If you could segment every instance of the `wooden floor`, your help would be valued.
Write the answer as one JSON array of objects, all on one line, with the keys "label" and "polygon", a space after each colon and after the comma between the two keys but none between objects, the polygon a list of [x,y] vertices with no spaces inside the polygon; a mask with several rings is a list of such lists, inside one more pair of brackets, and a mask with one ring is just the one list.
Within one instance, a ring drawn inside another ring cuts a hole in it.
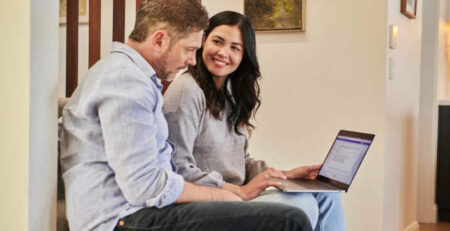
[{"label": "wooden floor", "polygon": [[420,223],[419,228],[420,226],[419,231],[450,231],[450,223],[442,222],[440,222],[436,224],[430,224]]}]

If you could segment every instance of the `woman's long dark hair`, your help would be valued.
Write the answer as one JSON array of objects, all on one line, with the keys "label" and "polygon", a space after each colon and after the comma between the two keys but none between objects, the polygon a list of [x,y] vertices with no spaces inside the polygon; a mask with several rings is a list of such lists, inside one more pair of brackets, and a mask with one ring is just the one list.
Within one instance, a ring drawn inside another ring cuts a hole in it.
[{"label": "woman's long dark hair", "polygon": [[[212,75],[207,69],[202,58],[203,48],[199,49],[196,54],[197,66],[189,67],[188,71],[196,80],[206,97],[207,110],[217,119],[221,119],[221,115],[225,107],[226,100],[230,103],[232,109],[228,116],[227,121],[231,131],[232,128],[236,134],[242,135],[242,129],[246,130],[250,135],[254,127],[249,120],[257,111],[261,103],[259,98],[260,90],[258,80],[261,77],[256,52],[255,32],[251,22],[248,17],[236,12],[228,11],[224,11],[213,16],[209,21],[209,26],[205,31],[205,40],[212,30],[221,25],[237,26],[240,30],[244,45],[242,61],[236,70],[227,77],[227,79],[221,89],[216,89]],[[231,84],[231,96],[227,88],[229,80]]]}]

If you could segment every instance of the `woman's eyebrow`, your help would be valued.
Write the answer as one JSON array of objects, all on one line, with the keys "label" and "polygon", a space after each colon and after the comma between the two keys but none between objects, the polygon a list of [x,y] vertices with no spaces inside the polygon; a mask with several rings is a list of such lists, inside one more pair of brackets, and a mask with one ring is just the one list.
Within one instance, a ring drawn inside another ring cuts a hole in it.
[{"label": "woman's eyebrow", "polygon": [[[218,35],[213,35],[213,38],[220,39],[218,40],[225,41],[225,39]],[[233,42],[230,44],[234,45],[238,45],[242,47],[243,47],[243,44],[238,42]]]},{"label": "woman's eyebrow", "polygon": [[219,39],[223,41],[225,40],[225,39],[218,35],[213,35],[213,37],[217,38],[215,39]]}]

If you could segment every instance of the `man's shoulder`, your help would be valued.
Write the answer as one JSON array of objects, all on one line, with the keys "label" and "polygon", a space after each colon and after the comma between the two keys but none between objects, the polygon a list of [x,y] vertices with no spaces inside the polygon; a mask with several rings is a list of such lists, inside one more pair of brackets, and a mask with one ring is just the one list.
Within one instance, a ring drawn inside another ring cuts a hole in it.
[{"label": "man's shoulder", "polygon": [[151,87],[150,77],[146,77],[144,73],[129,59],[124,55],[117,55],[113,53],[101,59],[92,67],[88,71],[85,77],[79,84],[66,107],[67,108],[94,108],[91,104],[97,105],[101,101],[112,96],[127,95],[127,97],[131,96],[130,92],[141,92],[141,94],[133,94],[131,95],[145,96],[153,98],[157,96],[156,87]]},{"label": "man's shoulder", "polygon": [[118,72],[130,70],[133,71],[138,71],[139,69],[132,61],[132,60],[125,55],[124,54],[116,53],[111,53],[98,61],[90,70],[90,72],[94,71],[111,72]]},{"label": "man's shoulder", "polygon": [[148,86],[150,77],[145,75],[143,71],[127,56],[123,54],[117,53],[112,53],[98,61],[92,68],[90,68],[85,78],[87,83],[81,83],[84,85],[94,87],[106,87],[106,86],[119,84],[120,86],[136,84],[136,83],[140,85],[143,83]]}]

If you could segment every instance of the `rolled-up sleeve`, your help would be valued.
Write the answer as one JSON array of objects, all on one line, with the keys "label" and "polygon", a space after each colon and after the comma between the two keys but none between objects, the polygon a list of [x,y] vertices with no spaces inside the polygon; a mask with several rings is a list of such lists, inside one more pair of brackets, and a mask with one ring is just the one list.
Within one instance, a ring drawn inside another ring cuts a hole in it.
[{"label": "rolled-up sleeve", "polygon": [[152,84],[150,79],[129,77],[125,71],[121,73],[114,73],[114,78],[109,78],[101,85],[107,85],[110,91],[101,93],[98,108],[98,116],[101,126],[106,154],[108,163],[115,173],[115,179],[125,198],[130,204],[147,207],[162,207],[172,204],[179,196],[183,189],[184,181],[181,176],[170,170],[171,153],[163,153],[158,145],[157,129],[159,128],[155,116],[158,99],[155,92],[148,89]]}]

